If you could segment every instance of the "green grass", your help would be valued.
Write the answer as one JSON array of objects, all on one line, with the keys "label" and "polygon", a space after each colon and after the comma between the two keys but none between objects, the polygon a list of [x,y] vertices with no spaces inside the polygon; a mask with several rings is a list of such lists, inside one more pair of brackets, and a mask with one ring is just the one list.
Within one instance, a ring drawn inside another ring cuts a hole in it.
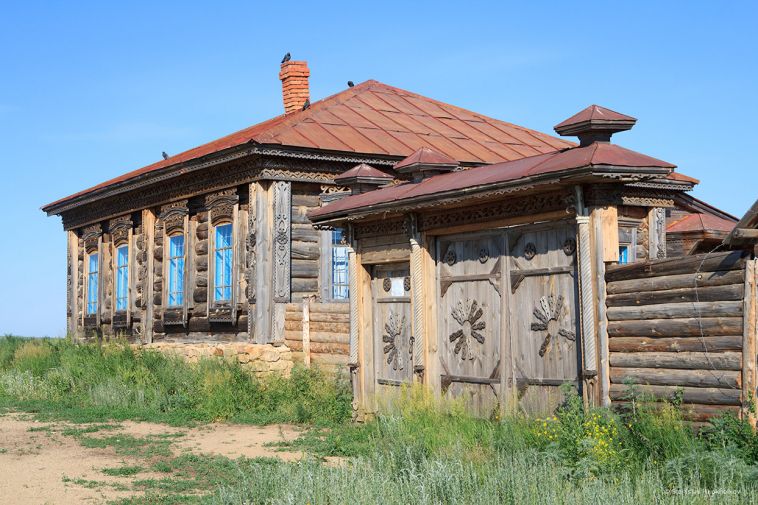
[{"label": "green grass", "polygon": [[161,422],[177,426],[214,421],[228,421],[256,424],[283,423],[336,424],[348,420],[351,414],[351,398],[349,385],[343,376],[327,375],[316,369],[295,368],[290,377],[274,376],[268,379],[257,379],[235,363],[209,358],[193,364],[153,351],[134,352],[126,343],[96,344],[75,344],[63,339],[25,339],[17,337],[1,337],[0,342],[0,410],[14,409],[35,413],[40,420],[68,420],[79,423],[86,423],[129,420]]},{"label": "green grass", "polygon": [[[127,345],[75,345],[67,341],[29,340],[11,337],[0,340],[0,410],[26,410],[42,420],[66,420],[99,423],[81,428],[65,428],[62,433],[76,438],[84,447],[112,450],[129,460],[119,467],[102,469],[104,475],[125,477],[119,486],[141,494],[118,502],[122,504],[202,503],[225,504],[417,503],[638,504],[758,503],[758,435],[744,422],[726,415],[715,419],[697,435],[690,430],[677,404],[655,404],[629,390],[634,408],[624,412],[584,408],[579,397],[566,391],[567,400],[554,416],[539,420],[514,415],[494,420],[475,419],[466,413],[460,402],[440,402],[419,388],[406,389],[393,405],[393,410],[363,424],[350,423],[350,389],[344,378],[328,376],[316,370],[296,369],[291,377],[257,380],[235,364],[212,359],[193,365],[152,352],[134,353]],[[276,459],[237,459],[195,454],[173,454],[172,445],[176,432],[137,438],[111,431],[117,421],[128,419],[187,425],[219,420],[251,423],[294,422],[311,426],[297,441],[276,445],[282,449],[301,449],[312,455],[293,464]],[[83,486],[113,485],[94,481],[80,481]],[[327,456],[343,458],[336,464],[323,462]],[[49,431],[45,425],[31,431]]]}]

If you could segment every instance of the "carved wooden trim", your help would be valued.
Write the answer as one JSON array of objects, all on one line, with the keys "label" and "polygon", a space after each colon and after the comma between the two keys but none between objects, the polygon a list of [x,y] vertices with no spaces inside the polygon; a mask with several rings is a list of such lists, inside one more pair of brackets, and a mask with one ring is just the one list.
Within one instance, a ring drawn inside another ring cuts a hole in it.
[{"label": "carved wooden trim", "polygon": [[205,197],[205,206],[209,213],[210,224],[214,226],[223,220],[232,221],[233,219],[235,208],[239,201],[239,196],[235,187],[218,192],[210,194]]},{"label": "carved wooden trim", "polygon": [[354,232],[352,225],[348,224],[346,231],[346,236],[348,247],[348,264],[350,320],[349,350],[348,365],[354,368],[359,365],[359,306],[358,299],[359,295],[358,280],[358,267],[355,250],[355,244],[353,236]]},{"label": "carved wooden trim", "polygon": [[355,235],[356,239],[361,239],[370,237],[383,236],[393,234],[408,234],[407,220],[403,218],[396,218],[370,222],[368,223],[354,224]]},{"label": "carved wooden trim", "polygon": [[129,233],[133,226],[131,216],[124,216],[117,218],[109,220],[108,228],[111,236],[111,241],[114,246],[119,246],[128,243]]},{"label": "carved wooden trim", "polygon": [[165,234],[169,235],[173,233],[180,232],[184,233],[185,216],[189,214],[187,200],[182,200],[162,206],[159,218],[162,224]]},{"label": "carved wooden trim", "polygon": [[596,354],[596,341],[594,309],[594,296],[592,284],[592,269],[590,249],[589,216],[577,216],[578,240],[579,253],[578,257],[580,282],[579,286],[580,296],[584,370],[586,375],[593,375],[597,373]]},{"label": "carved wooden trim", "polygon": [[601,206],[617,205],[670,208],[674,206],[674,198],[676,194],[681,193],[681,191],[652,188],[641,188],[615,185],[605,186],[595,185],[588,188],[585,194],[585,205],[590,206]]},{"label": "carved wooden trim", "polygon": [[290,270],[291,262],[291,183],[284,181],[275,181],[274,186],[274,273],[274,302],[289,302],[291,294]]},{"label": "carved wooden trim", "polygon": [[102,236],[102,227],[99,223],[87,227],[83,229],[82,234],[82,238],[84,242],[84,249],[87,254],[90,254],[94,252],[97,252],[99,244],[100,237]]},{"label": "carved wooden trim", "polygon": [[442,212],[427,213],[419,215],[419,231],[425,231],[433,229],[485,222],[500,219],[573,208],[575,196],[566,192],[552,192],[520,197],[509,197],[491,203],[449,210]]}]

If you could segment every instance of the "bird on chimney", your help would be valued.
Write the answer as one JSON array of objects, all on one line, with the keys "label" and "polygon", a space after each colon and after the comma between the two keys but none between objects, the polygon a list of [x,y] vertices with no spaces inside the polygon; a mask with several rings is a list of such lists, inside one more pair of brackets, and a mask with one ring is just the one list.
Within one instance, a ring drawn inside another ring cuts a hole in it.
[{"label": "bird on chimney", "polygon": [[290,52],[287,52],[284,56],[281,62],[283,64],[291,60],[291,56]]},{"label": "bird on chimney", "polygon": [[352,88],[354,86],[354,82],[349,80],[347,83],[348,87]]},{"label": "bird on chimney", "polygon": [[309,108],[311,104],[309,99],[306,99],[306,100],[303,105],[302,110],[304,111]]},{"label": "bird on chimney", "polygon": [[169,156],[164,150],[162,153],[162,156],[165,161],[166,160],[170,157]]}]

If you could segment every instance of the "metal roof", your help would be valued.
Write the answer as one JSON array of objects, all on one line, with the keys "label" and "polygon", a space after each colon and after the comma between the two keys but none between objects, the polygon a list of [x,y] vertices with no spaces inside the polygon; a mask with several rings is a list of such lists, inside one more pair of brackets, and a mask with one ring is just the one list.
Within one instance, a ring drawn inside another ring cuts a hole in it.
[{"label": "metal roof", "polygon": [[460,162],[471,164],[494,163],[552,152],[574,145],[570,142],[519,126],[498,120],[375,81],[370,80],[312,104],[308,109],[277,117],[115,178],[47,205],[44,210],[95,191],[180,164],[190,162],[221,151],[249,143],[280,147],[396,157],[405,157],[422,147],[429,147]]}]

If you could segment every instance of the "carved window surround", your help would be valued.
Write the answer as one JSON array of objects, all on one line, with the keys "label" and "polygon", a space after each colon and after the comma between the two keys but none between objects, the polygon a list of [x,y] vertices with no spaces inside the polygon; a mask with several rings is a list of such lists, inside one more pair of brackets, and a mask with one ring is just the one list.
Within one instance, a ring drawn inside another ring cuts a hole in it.
[{"label": "carved window surround", "polygon": [[[163,258],[163,270],[162,274],[163,280],[163,290],[162,297],[164,309],[163,316],[163,325],[179,325],[186,326],[188,318],[188,303],[189,295],[188,291],[189,251],[188,231],[189,209],[187,200],[180,200],[162,206],[159,215],[160,224],[164,231],[162,240]],[[180,234],[184,236],[184,259],[182,307],[168,307],[168,301],[169,279],[170,275],[169,266],[170,245],[169,240],[171,236]]]},{"label": "carved window surround", "polygon": [[[82,326],[86,329],[94,329],[100,326],[103,296],[102,297],[103,286],[102,263],[102,227],[99,223],[87,227],[82,230],[82,240],[84,251],[82,302]],[[94,313],[89,313],[87,309],[90,288],[89,281],[90,268],[89,267],[89,255],[97,254],[98,264],[97,287],[97,307]]]},{"label": "carved window surround", "polygon": [[[209,308],[208,317],[210,322],[223,323],[235,323],[237,316],[237,295],[239,280],[238,275],[240,254],[238,253],[239,241],[239,196],[235,187],[210,194],[205,197],[205,207],[208,211],[209,219],[208,248],[209,253],[208,258],[208,298]],[[216,238],[215,227],[226,224],[232,224],[232,267],[231,300],[215,301],[215,271],[216,265],[215,256],[216,246],[215,242]]]}]

